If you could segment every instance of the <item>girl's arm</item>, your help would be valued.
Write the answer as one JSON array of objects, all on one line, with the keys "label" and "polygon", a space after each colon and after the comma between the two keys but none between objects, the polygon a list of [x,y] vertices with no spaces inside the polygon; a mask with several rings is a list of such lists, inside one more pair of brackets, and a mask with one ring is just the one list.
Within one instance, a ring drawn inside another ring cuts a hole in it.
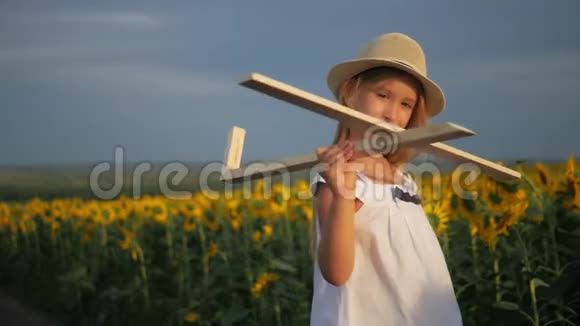
[{"label": "girl's arm", "polygon": [[321,236],[319,247],[317,254],[318,261],[323,277],[330,283],[336,286],[339,286],[347,282],[353,269],[354,261],[354,214],[362,205],[361,201],[346,198],[337,193],[333,192],[327,184],[321,184],[319,194],[316,198],[316,206],[318,217]]}]

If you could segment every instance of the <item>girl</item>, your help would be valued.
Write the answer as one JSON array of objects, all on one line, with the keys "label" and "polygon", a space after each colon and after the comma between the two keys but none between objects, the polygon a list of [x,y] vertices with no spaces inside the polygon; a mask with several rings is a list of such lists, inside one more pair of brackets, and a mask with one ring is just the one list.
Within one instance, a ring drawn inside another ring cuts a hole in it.
[{"label": "girl", "polygon": [[[440,245],[418,199],[417,187],[410,175],[402,171],[403,165],[413,159],[415,153],[410,149],[401,149],[393,153],[373,155],[354,152],[352,142],[367,138],[368,131],[354,125],[339,123],[332,147],[321,147],[316,150],[319,159],[325,168],[314,176],[311,183],[314,204],[312,250],[314,265],[313,293],[310,326],[434,325],[450,326],[463,324],[450,276]],[[404,34],[392,33],[379,36],[363,49],[358,58],[337,64],[330,71],[327,79],[329,87],[342,105],[404,128],[425,126],[428,119],[443,111],[445,100],[442,90],[427,77],[425,59],[422,48],[415,40]]]}]

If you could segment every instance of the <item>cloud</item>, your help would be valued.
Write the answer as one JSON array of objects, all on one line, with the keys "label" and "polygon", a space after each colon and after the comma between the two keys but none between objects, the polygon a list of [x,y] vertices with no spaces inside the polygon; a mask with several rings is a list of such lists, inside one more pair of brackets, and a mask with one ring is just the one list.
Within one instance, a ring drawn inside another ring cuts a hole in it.
[{"label": "cloud", "polygon": [[93,58],[97,58],[105,54],[111,54],[115,49],[109,40],[103,47],[98,43],[74,44],[70,43],[62,44],[32,45],[0,49],[0,64],[20,64],[41,63],[45,64],[57,61],[63,62],[81,58],[88,59]]},{"label": "cloud", "polygon": [[165,22],[158,16],[149,14],[133,12],[112,12],[110,13],[60,13],[54,16],[55,22],[66,23],[78,23],[91,24],[110,25],[108,24],[120,25],[139,28],[158,28]]},{"label": "cloud", "polygon": [[[226,94],[236,90],[236,82],[220,75],[198,69],[169,63],[163,54],[175,52],[174,48],[180,48],[182,44],[176,44],[171,37],[162,37],[172,34],[170,30],[182,21],[176,12],[154,13],[147,13],[136,11],[68,11],[59,12],[8,12],[0,13],[0,21],[18,32],[18,37],[12,34],[0,32],[0,39],[4,39],[5,46],[0,51],[0,82],[20,81],[26,84],[38,84],[48,88],[80,91],[85,94],[123,95],[127,93],[148,97],[155,96],[200,96]],[[127,35],[119,32],[133,29],[144,33]]]},{"label": "cloud", "polygon": [[17,71],[12,71],[12,76],[28,82],[37,82],[49,87],[56,87],[71,91],[80,91],[91,94],[121,95],[158,96],[201,96],[230,94],[239,90],[235,80],[230,80],[222,75],[209,72],[200,72],[190,71],[185,68],[174,67],[157,64],[113,63],[84,64],[70,64]]},{"label": "cloud", "polygon": [[47,63],[51,64],[55,61],[66,62],[82,59],[92,60],[122,55],[150,53],[160,44],[152,44],[151,39],[157,37],[157,33],[166,33],[167,22],[175,23],[178,19],[157,13],[153,14],[134,11],[110,11],[106,12],[78,11],[48,12],[0,12],[0,26],[6,26],[0,29],[0,39],[3,45],[0,51],[0,64],[16,64]]},{"label": "cloud", "polygon": [[168,21],[161,16],[138,12],[49,12],[45,13],[31,12],[27,13],[7,13],[0,15],[1,19],[6,23],[13,24],[23,24],[27,25],[34,24],[83,24],[87,25],[120,26],[141,29],[157,29]]},{"label": "cloud", "polygon": [[492,58],[474,58],[438,67],[440,70],[457,81],[458,85],[453,86],[473,86],[484,85],[496,91],[532,96],[542,96],[575,95],[580,87],[580,50],[552,50],[548,51],[508,57]]},{"label": "cloud", "polygon": [[133,91],[145,94],[176,95],[184,95],[199,96],[229,93],[237,86],[233,81],[229,82],[223,78],[207,73],[197,73],[181,69],[157,65],[137,64],[100,64],[96,65],[86,65],[72,66],[65,69],[64,75],[70,83],[85,85],[90,87],[97,86],[102,90],[115,91]]}]

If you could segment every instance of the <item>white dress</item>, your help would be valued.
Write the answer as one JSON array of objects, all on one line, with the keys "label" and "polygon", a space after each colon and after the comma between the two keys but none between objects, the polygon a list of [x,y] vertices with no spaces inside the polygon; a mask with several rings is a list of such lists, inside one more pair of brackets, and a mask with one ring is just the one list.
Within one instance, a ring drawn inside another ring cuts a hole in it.
[{"label": "white dress", "polygon": [[[318,263],[314,260],[313,291],[310,326],[359,326],[412,325],[449,326],[462,325],[462,318],[444,256],[436,236],[420,204],[393,198],[393,189],[397,187],[411,194],[417,194],[417,186],[410,176],[401,174],[405,180],[402,185],[384,184],[375,182],[362,173],[358,172],[355,194],[364,204],[355,214],[355,257],[354,268],[348,281],[341,286],[335,286],[325,280],[321,273]],[[311,183],[312,194],[316,195],[318,183],[326,181],[317,173]],[[316,249],[320,240],[320,231],[316,209],[314,209],[313,221],[317,235]]]}]

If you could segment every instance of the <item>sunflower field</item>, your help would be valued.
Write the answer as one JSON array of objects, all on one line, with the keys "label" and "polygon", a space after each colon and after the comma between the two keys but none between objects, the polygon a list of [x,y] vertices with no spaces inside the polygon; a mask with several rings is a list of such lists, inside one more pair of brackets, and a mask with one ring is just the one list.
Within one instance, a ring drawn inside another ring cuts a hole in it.
[{"label": "sunflower field", "polygon": [[[0,202],[0,287],[65,324],[76,325],[309,325],[312,276],[310,242],[312,203],[308,180],[299,181],[289,188],[276,183],[269,190],[262,179],[253,184],[248,197],[241,188],[230,195],[207,196],[200,192],[189,198],[171,198],[147,195],[140,198],[121,197],[110,201],[75,198],[21,200]],[[458,195],[453,189],[452,175],[420,180],[422,204],[446,256],[465,325],[580,325],[580,172],[572,154],[565,164],[551,166],[541,163],[514,166],[524,174],[519,183],[500,183],[483,175],[463,189],[471,196]]]}]

